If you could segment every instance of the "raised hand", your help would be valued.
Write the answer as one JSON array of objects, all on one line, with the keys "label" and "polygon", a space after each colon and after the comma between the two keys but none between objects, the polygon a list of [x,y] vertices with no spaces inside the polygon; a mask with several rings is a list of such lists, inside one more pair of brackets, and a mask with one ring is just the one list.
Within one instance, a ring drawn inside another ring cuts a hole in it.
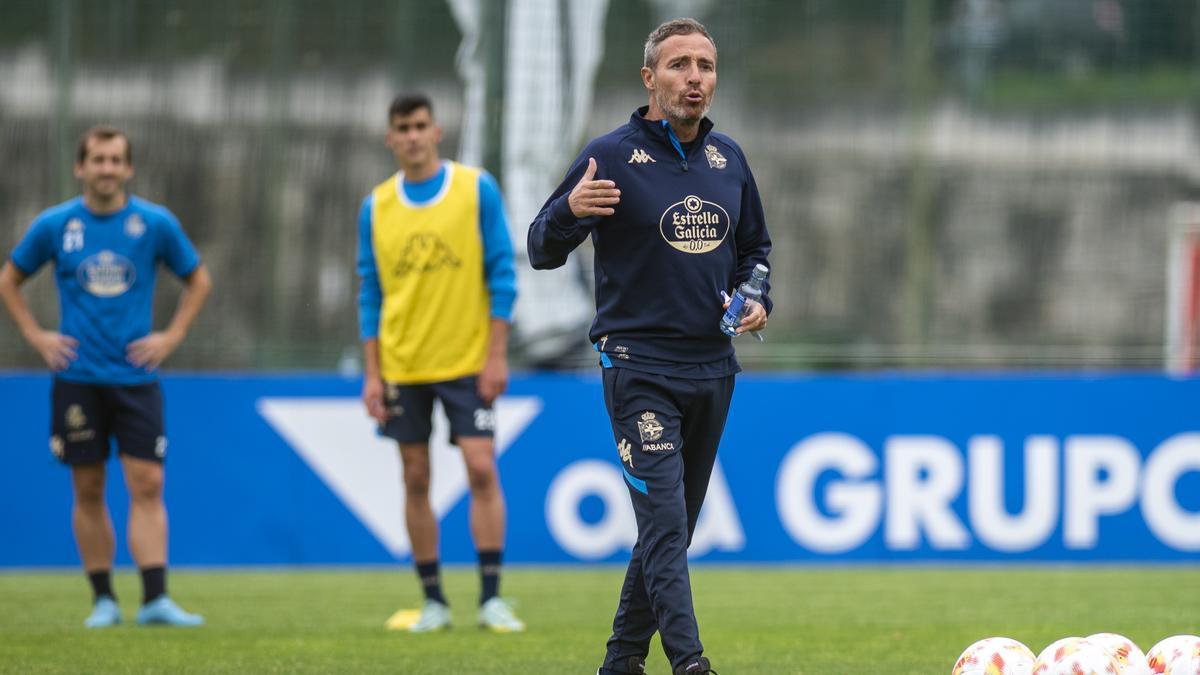
[{"label": "raised hand", "polygon": [[615,211],[612,207],[618,204],[620,192],[612,180],[594,180],[597,166],[594,158],[589,157],[587,169],[581,179],[568,195],[568,203],[573,214],[578,218],[593,216],[608,216],[613,215]]}]

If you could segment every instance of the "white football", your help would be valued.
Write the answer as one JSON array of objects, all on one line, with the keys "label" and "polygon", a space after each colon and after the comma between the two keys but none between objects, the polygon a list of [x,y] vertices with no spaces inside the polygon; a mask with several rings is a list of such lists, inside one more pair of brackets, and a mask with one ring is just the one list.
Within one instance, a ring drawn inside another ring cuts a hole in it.
[{"label": "white football", "polygon": [[1146,656],[1132,640],[1121,635],[1113,633],[1099,633],[1086,637],[1088,641],[1096,643],[1105,648],[1117,661],[1119,668],[1118,675],[1152,675]]},{"label": "white football", "polygon": [[1101,645],[1080,637],[1072,637],[1059,640],[1047,647],[1038,657],[1033,670],[1033,675],[1119,675],[1119,667],[1117,661]]},{"label": "white football", "polygon": [[975,642],[962,653],[956,662],[951,675],[1031,675],[1034,661],[1034,656],[1030,649],[1017,640],[1004,637],[990,637]]},{"label": "white football", "polygon": [[1200,675],[1200,637],[1192,635],[1177,635],[1165,639],[1156,644],[1147,654],[1148,665],[1151,673],[1166,675]]},{"label": "white football", "polygon": [[1064,656],[1071,651],[1077,650],[1080,642],[1087,642],[1085,638],[1075,636],[1073,637],[1066,637],[1055,641],[1043,649],[1036,657],[1033,675],[1040,675],[1060,656]]}]

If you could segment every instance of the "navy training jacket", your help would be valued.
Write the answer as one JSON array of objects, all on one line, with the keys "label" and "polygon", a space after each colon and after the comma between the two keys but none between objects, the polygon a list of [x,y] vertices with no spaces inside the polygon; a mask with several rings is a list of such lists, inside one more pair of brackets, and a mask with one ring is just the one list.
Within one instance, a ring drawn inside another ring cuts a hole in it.
[{"label": "navy training jacket", "polygon": [[[666,123],[643,119],[648,108],[642,107],[621,127],[587,144],[530,226],[527,251],[534,269],[552,269],[564,264],[569,253],[590,235],[595,249],[595,290],[597,313],[588,336],[607,361],[636,368],[648,363],[691,365],[729,362],[729,375],[738,370],[730,338],[718,328],[723,313],[721,291],[730,292],[749,277],[756,263],[766,265],[771,246],[758,189],[744,154],[730,137],[712,131],[712,121],[703,118],[697,138],[684,149]],[[568,205],[568,195],[585,173],[590,156],[598,163],[595,178],[613,180],[621,193],[613,216],[576,218]],[[764,308],[772,310],[768,283],[764,293]]]}]

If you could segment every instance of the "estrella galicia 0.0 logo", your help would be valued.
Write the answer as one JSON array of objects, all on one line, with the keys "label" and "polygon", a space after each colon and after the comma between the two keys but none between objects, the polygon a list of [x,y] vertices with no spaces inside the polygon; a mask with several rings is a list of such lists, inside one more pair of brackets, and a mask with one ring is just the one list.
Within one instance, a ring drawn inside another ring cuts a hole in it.
[{"label": "estrella galicia 0.0 logo", "polygon": [[719,247],[727,235],[730,227],[730,219],[726,210],[718,204],[702,200],[699,196],[690,195],[672,205],[665,210],[660,219],[660,232],[665,241],[677,250],[694,254],[707,253]]},{"label": "estrella galicia 0.0 logo", "polygon": [[84,290],[98,297],[113,297],[121,295],[131,288],[136,277],[135,267],[130,260],[111,251],[104,250],[84,260],[78,267],[77,278]]}]

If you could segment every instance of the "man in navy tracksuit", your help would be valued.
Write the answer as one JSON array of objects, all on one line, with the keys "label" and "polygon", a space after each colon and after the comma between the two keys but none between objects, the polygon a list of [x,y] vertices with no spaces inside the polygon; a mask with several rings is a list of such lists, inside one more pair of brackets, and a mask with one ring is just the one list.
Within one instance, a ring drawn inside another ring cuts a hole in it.
[{"label": "man in navy tracksuit", "polygon": [[[704,499],[739,367],[729,338],[718,329],[727,293],[749,277],[756,264],[766,264],[771,246],[756,185],[742,150],[727,136],[714,132],[706,115],[716,83],[716,46],[702,24],[680,18],[658,27],[647,39],[642,79],[649,93],[649,105],[635,112],[627,124],[589,143],[531,225],[527,247],[533,268],[546,269],[562,265],[570,252],[590,234],[594,244],[597,315],[589,333],[603,365],[604,398],[637,519],[638,533],[600,674],[642,673],[651,638],[657,629],[675,674],[713,673],[702,651],[692,601],[686,553]],[[755,303],[738,332],[764,328],[771,303],[765,292],[762,306]]]}]

